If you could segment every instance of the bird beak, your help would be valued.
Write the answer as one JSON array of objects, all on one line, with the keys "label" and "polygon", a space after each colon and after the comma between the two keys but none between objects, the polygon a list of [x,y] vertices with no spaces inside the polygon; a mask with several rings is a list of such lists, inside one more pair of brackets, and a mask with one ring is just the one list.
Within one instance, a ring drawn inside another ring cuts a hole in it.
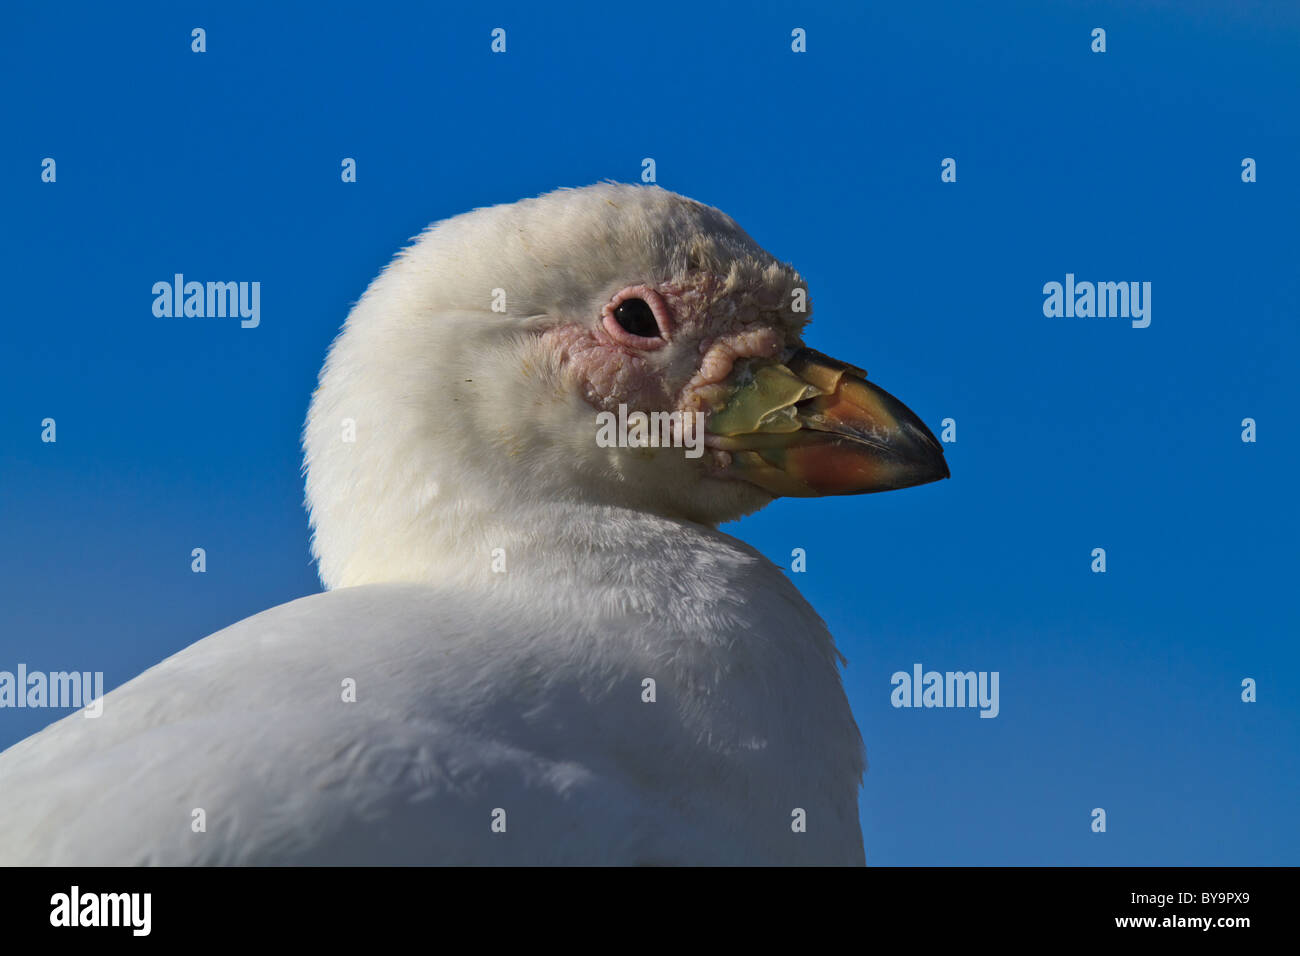
[{"label": "bird beak", "polygon": [[724,384],[727,393],[715,406],[706,421],[706,446],[729,452],[732,461],[724,473],[756,485],[777,496],[806,497],[868,493],[904,488],[950,477],[942,447],[924,423],[896,398],[868,381],[863,370],[802,347],[779,363],[743,362]]}]

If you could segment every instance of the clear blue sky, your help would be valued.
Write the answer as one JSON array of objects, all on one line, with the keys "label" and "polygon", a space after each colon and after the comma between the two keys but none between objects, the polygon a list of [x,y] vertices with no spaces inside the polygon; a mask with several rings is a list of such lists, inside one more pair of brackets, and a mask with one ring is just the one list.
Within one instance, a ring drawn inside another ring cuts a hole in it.
[{"label": "clear blue sky", "polygon": [[[607,178],[634,182],[651,156],[661,185],[721,207],[810,280],[815,314],[809,344],[862,366],[930,423],[957,421],[950,482],[861,499],[785,500],[729,529],[786,567],[795,546],[809,554],[797,584],[828,621],[849,661],[845,681],[869,751],[861,814],[869,862],[880,864],[1300,864],[1296,455],[1300,69],[1300,6],[1225,2],[837,5],[598,4],[565,12],[534,2],[441,10],[440,5],[199,3],[7,5],[0,26],[0,238],[7,306],[0,336],[0,668],[104,670],[109,687],[240,617],[316,590],[301,499],[299,433],[320,361],[350,306],[393,253],[427,223],[468,209]],[[261,324],[153,317],[151,285],[174,275],[262,281]],[[1001,714],[892,708],[890,675],[918,661],[928,669],[999,671]],[[1152,323],[1044,317],[1042,286],[1070,272],[1082,280],[1152,282]],[[2,710],[0,747],[37,730],[59,712]],[[490,29],[507,29],[507,54],[489,53]],[[358,183],[340,182],[341,158],[358,159]],[[190,573],[191,548],[207,549],[207,574]],[[940,183],[942,158],[957,158],[958,182]],[[1242,157],[1258,160],[1258,183],[1241,182]],[[1091,808],[1106,808],[1108,832],[1090,832]],[[790,52],[792,28],[807,29],[807,54]],[[206,28],[208,53],[189,51],[194,26]],[[57,444],[39,441],[43,418],[57,419]],[[1107,29],[1107,53],[1090,52],[1092,28]],[[40,182],[42,158],[57,159],[57,183]],[[1258,420],[1258,442],[1240,441],[1242,418]],[[1244,677],[1258,681],[1258,703],[1239,700]],[[1107,549],[1107,573],[1089,571],[1095,547]]]}]

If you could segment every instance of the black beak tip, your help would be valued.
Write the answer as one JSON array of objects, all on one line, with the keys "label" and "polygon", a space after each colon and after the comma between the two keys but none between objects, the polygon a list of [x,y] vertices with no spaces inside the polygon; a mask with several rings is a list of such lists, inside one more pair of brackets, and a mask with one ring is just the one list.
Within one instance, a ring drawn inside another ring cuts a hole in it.
[{"label": "black beak tip", "polygon": [[914,453],[918,464],[917,473],[921,484],[950,478],[951,474],[942,445],[929,428],[919,418],[915,418],[912,427]]},{"label": "black beak tip", "polygon": [[918,479],[917,484],[926,484],[950,478],[951,474],[949,467],[941,451],[928,461],[918,471]]}]

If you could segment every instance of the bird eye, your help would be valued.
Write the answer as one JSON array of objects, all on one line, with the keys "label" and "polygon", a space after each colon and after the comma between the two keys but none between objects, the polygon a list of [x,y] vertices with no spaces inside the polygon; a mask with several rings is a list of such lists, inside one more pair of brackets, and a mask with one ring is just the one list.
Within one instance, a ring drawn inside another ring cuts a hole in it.
[{"label": "bird eye", "polygon": [[625,331],[633,335],[646,338],[657,337],[660,333],[653,309],[647,302],[639,298],[628,298],[619,303],[613,311],[613,315],[619,326]]},{"label": "bird eye", "polygon": [[650,351],[667,346],[673,331],[673,320],[671,311],[661,295],[649,285],[639,284],[624,289],[612,297],[602,312],[602,324],[605,331],[613,340],[626,347],[640,351]]}]

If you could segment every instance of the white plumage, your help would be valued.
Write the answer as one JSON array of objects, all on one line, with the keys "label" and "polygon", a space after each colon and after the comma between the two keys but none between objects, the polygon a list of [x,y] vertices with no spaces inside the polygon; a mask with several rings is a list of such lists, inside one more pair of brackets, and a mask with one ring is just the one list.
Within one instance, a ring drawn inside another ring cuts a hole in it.
[{"label": "white plumage", "polygon": [[[271,609],[199,641],[107,695],[99,720],[72,715],[0,754],[0,862],[49,864],[510,863],[863,863],[856,799],[864,766],[862,744],[840,682],[833,639],[781,570],[714,527],[769,502],[771,490],[724,474],[731,456],[719,451],[693,461],[676,449],[600,448],[592,440],[595,411],[620,399],[713,409],[715,378],[735,384],[735,363],[759,362],[769,333],[793,349],[805,317],[788,308],[802,282],[717,211],[658,189],[607,184],[473,212],[433,226],[370,286],[332,348],[304,430],[308,496],[324,592]],[[676,314],[667,345],[653,352],[609,345],[600,318],[620,289],[641,283],[660,290]],[[346,680],[355,681],[356,702],[343,700]],[[791,825],[798,809],[806,814],[806,832]],[[206,832],[191,826],[201,808]]]}]

